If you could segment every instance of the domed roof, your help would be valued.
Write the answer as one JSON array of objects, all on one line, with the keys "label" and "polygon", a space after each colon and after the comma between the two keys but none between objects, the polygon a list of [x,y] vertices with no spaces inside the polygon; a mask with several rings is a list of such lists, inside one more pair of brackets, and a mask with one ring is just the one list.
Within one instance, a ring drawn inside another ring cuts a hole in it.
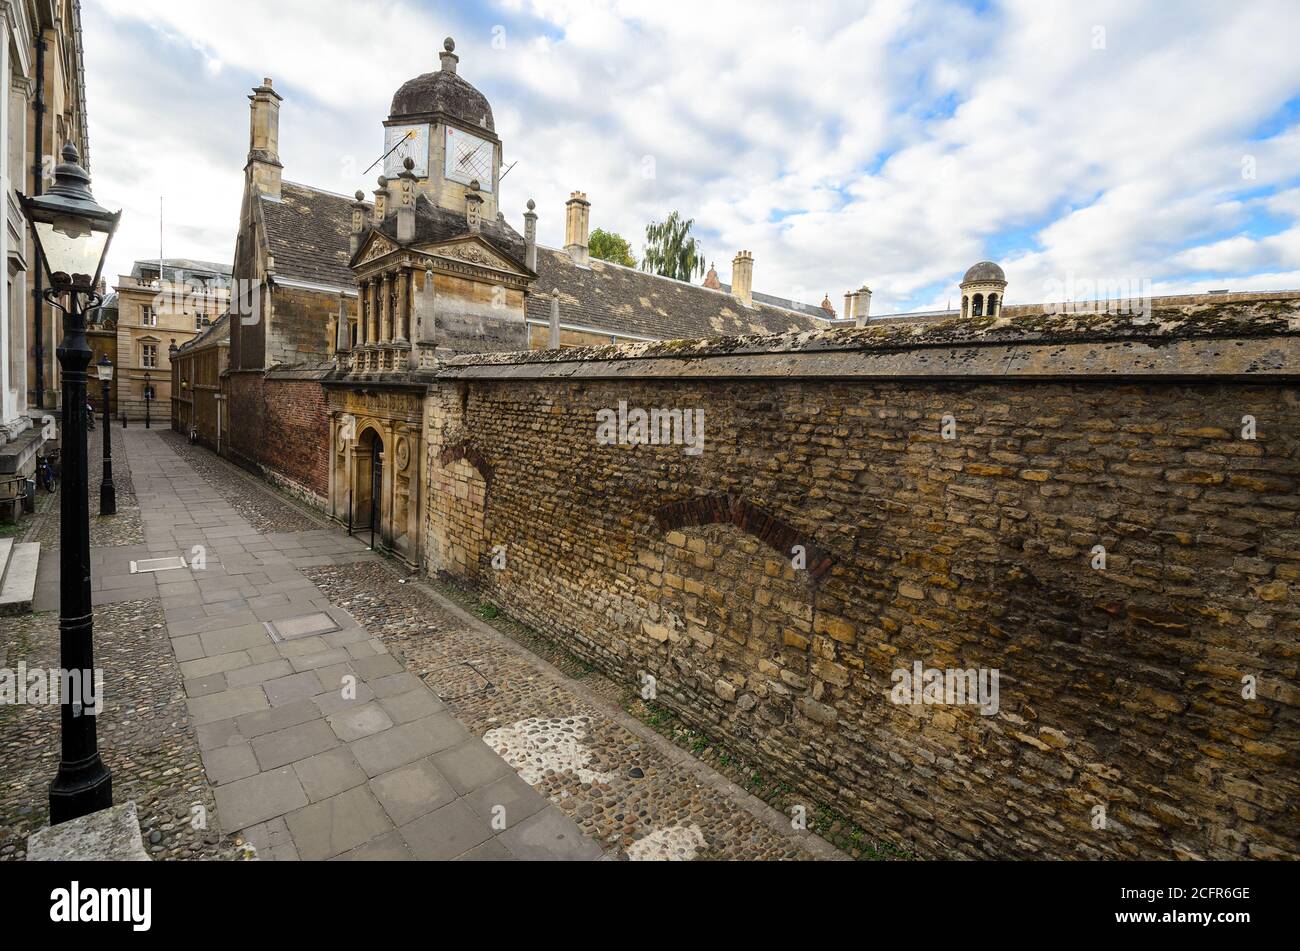
[{"label": "domed roof", "polygon": [[422,74],[404,83],[393,96],[389,118],[441,116],[452,119],[470,128],[480,128],[495,132],[491,107],[484,95],[457,74],[456,65],[458,58],[453,52],[455,43],[449,37],[444,44],[445,51],[441,54],[442,65],[439,71]]},{"label": "domed roof", "polygon": [[987,282],[991,281],[1006,282],[1005,274],[999,265],[990,261],[984,261],[974,265],[965,272],[962,283]]}]

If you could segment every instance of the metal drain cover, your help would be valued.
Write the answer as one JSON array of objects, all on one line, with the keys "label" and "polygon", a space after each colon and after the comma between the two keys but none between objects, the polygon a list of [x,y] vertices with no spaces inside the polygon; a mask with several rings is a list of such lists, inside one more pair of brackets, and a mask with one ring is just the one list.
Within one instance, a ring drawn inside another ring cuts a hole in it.
[{"label": "metal drain cover", "polygon": [[452,701],[461,700],[495,688],[490,680],[469,662],[461,662],[421,674],[421,678],[443,701]]},{"label": "metal drain cover", "polygon": [[149,573],[184,568],[188,567],[187,563],[183,557],[163,557],[130,562],[130,570],[131,574],[140,573]]},{"label": "metal drain cover", "polygon": [[280,641],[322,634],[340,630],[340,625],[328,613],[320,612],[306,615],[263,623],[274,640]]}]

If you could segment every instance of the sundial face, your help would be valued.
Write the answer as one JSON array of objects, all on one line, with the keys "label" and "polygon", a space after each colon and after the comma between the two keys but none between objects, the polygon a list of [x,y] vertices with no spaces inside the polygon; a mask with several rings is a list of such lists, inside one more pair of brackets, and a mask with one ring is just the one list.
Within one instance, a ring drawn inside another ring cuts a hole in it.
[{"label": "sundial face", "polygon": [[384,175],[391,180],[396,178],[404,170],[404,159],[409,157],[414,161],[413,173],[416,177],[423,178],[428,176],[429,134],[429,127],[426,123],[413,125],[397,125],[385,127],[385,152],[388,153],[384,163]]},{"label": "sundial face", "polygon": [[477,180],[482,191],[491,192],[493,187],[493,176],[495,165],[495,144],[454,127],[447,126],[445,141],[445,178],[465,184]]}]

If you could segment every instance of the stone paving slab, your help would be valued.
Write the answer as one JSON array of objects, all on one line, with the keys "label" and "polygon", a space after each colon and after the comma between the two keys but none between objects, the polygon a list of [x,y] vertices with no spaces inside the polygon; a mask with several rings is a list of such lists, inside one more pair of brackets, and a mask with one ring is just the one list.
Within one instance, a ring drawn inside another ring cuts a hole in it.
[{"label": "stone paving slab", "polygon": [[[444,708],[443,703],[348,612],[333,604],[299,568],[375,559],[360,541],[324,528],[261,535],[236,506],[196,477],[186,454],[174,452],[159,434],[139,432],[127,437],[134,482],[143,510],[145,548],[149,555],[189,553],[190,567],[148,576],[132,576],[121,552],[105,558],[99,587],[105,592],[144,588],[161,602],[207,776],[224,826],[242,831],[263,859],[397,858],[452,859],[505,835],[515,814],[521,822],[544,812],[546,801],[532,789],[494,785],[515,771]],[[566,838],[564,857],[591,858],[601,853],[571,822],[559,835]],[[495,788],[509,801],[488,803]],[[504,842],[493,854],[513,856]]]}]

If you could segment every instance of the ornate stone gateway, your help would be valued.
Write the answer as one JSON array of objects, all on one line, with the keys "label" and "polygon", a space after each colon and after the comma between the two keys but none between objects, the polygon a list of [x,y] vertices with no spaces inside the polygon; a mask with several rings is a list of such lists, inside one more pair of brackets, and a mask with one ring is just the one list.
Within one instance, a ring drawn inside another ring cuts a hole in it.
[{"label": "ornate stone gateway", "polygon": [[420,452],[424,388],[420,386],[362,386],[329,383],[331,459],[329,488],[330,516],[342,524],[350,524],[357,533],[368,535],[373,522],[376,547],[396,555],[414,568],[420,563]]}]

